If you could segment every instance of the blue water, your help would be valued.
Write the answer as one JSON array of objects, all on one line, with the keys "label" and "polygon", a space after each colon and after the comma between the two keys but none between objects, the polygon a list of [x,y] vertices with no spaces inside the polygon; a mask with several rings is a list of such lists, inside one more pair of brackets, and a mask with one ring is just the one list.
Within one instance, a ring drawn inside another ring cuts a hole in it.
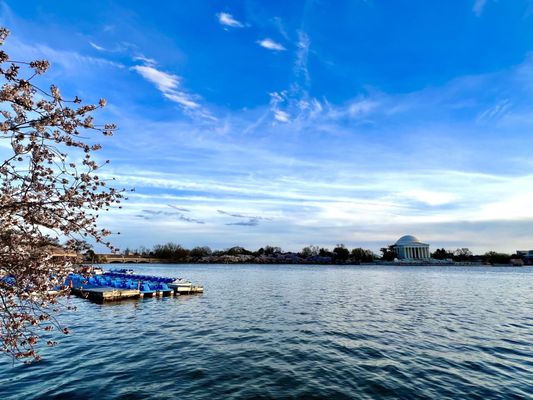
[{"label": "blue water", "polygon": [[533,395],[533,268],[337,266],[215,265],[135,266],[136,271],[152,274],[186,277],[205,285],[205,294],[197,296],[143,300],[101,305],[75,298],[69,301],[78,306],[78,311],[62,315],[61,320],[71,328],[73,334],[61,338],[60,346],[43,352],[44,361],[28,366],[0,361],[0,399],[146,399],[154,398],[209,399],[376,399],[531,399]]}]

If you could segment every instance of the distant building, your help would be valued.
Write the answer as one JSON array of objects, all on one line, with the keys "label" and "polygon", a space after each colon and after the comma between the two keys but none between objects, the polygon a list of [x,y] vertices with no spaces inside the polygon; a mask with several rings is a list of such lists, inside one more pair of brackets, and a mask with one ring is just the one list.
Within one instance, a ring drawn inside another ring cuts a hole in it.
[{"label": "distant building", "polygon": [[523,261],[524,263],[529,265],[533,264],[533,250],[521,250],[523,251],[517,250],[516,253]]},{"label": "distant building", "polygon": [[81,260],[81,256],[77,253],[75,251],[67,250],[59,246],[50,245],[46,247],[45,251],[52,259],[76,262]]},{"label": "distant building", "polygon": [[419,239],[414,236],[410,235],[405,235],[398,240],[393,247],[394,251],[399,259],[406,260],[427,260],[431,258],[429,248],[429,244],[421,242]]}]

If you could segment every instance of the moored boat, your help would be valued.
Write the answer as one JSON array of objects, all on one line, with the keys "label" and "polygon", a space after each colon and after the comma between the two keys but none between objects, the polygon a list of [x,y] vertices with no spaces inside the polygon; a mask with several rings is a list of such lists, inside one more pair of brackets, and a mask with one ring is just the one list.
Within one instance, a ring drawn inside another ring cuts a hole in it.
[{"label": "moored boat", "polygon": [[193,285],[192,282],[186,280],[181,278],[175,280],[171,283],[167,285],[172,288],[179,294],[183,294],[202,293],[204,291],[202,286]]},{"label": "moored boat", "polygon": [[134,275],[135,271],[133,269],[129,269],[124,268],[120,269],[113,269],[109,271],[112,273],[117,274],[130,275]]}]

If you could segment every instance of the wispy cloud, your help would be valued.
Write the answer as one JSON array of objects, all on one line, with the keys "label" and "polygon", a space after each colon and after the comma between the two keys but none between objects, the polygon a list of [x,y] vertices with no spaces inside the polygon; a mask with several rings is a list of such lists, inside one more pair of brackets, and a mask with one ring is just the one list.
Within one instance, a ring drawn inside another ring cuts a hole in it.
[{"label": "wispy cloud", "polygon": [[227,27],[237,28],[241,28],[244,27],[244,24],[237,20],[229,13],[223,12],[221,12],[217,14],[216,15],[220,24]]},{"label": "wispy cloud", "polygon": [[227,212],[223,210],[217,210],[218,213],[221,214],[230,216],[238,218],[248,218],[243,215],[238,213],[235,213]]},{"label": "wispy cloud", "polygon": [[181,215],[180,217],[179,215],[179,220],[186,222],[189,222],[199,224],[205,224],[205,222],[204,221],[193,218],[187,217],[183,215]]},{"label": "wispy cloud", "polygon": [[147,57],[141,54],[133,57],[133,60],[142,62],[144,65],[151,66],[155,66],[157,63],[155,59]]},{"label": "wispy cloud", "polygon": [[327,108],[325,112],[328,118],[333,119],[349,118],[350,119],[358,119],[365,118],[380,106],[378,99],[370,97],[360,96],[342,105],[333,105],[327,102]]},{"label": "wispy cloud", "polygon": [[294,78],[288,89],[282,91],[270,93],[270,108],[275,122],[285,123],[294,122],[300,122],[305,119],[311,119],[323,110],[322,106],[318,100],[313,98],[309,95],[310,77],[308,66],[308,60],[310,44],[309,36],[302,30],[298,30],[298,40],[296,44],[297,50],[295,54],[294,69],[293,68]]},{"label": "wispy cloud", "polygon": [[487,0],[475,0],[475,2],[472,9],[475,15],[479,17],[483,12],[483,10],[487,2]]},{"label": "wispy cloud", "polygon": [[273,17],[271,21],[273,25],[275,28],[284,39],[288,41],[290,40],[290,37],[285,27],[281,17]]},{"label": "wispy cloud", "polygon": [[65,71],[72,72],[78,72],[83,69],[88,69],[92,67],[109,67],[123,69],[124,65],[118,62],[110,60],[106,58],[89,56],[76,51],[68,50],[62,50],[43,44],[28,44],[15,36],[11,36],[5,47],[8,49],[10,55],[23,59],[47,59],[51,61],[52,66],[57,65],[61,66]]},{"label": "wispy cloud", "polygon": [[190,209],[185,208],[172,205],[169,204],[168,206],[179,211],[186,212],[190,212]]},{"label": "wispy cloud", "polygon": [[98,45],[91,41],[89,41],[90,46],[99,51],[105,51],[107,50],[103,47]]},{"label": "wispy cloud", "polygon": [[256,42],[262,47],[273,51],[285,51],[286,49],[283,45],[269,38],[265,38]]},{"label": "wispy cloud", "polygon": [[174,92],[170,92],[164,93],[164,96],[170,100],[183,106],[187,108],[193,109],[197,109],[200,108],[200,104],[193,100],[191,96],[191,95],[181,91],[176,91]]},{"label": "wispy cloud", "polygon": [[238,213],[234,213],[221,210],[220,209],[216,211],[220,214],[229,216],[237,218],[251,219],[256,220],[271,220],[271,218],[263,217],[259,216],[249,215]]},{"label": "wispy cloud", "polygon": [[350,103],[347,107],[347,111],[349,115],[355,117],[366,114],[376,107],[378,104],[377,102],[367,99],[363,99]]},{"label": "wispy cloud", "polygon": [[164,93],[172,92],[177,89],[179,82],[179,77],[176,75],[168,73],[158,70],[152,66],[142,65],[132,66],[132,69],[139,73],[143,77],[147,80],[156,85],[159,90]]},{"label": "wispy cloud", "polygon": [[512,105],[509,99],[505,99],[490,107],[478,115],[477,120],[479,122],[487,122],[496,120],[502,118],[507,112]]},{"label": "wispy cloud", "polygon": [[158,216],[172,216],[181,215],[181,214],[176,212],[160,211],[149,210],[143,209],[142,211],[141,209],[141,214],[136,215],[145,219],[152,219]]},{"label": "wispy cloud", "polygon": [[[109,43],[105,46],[98,44],[91,40],[87,41],[91,47],[101,52],[112,54],[112,53],[119,54],[128,54],[136,50],[137,46],[133,44],[126,41],[121,41],[113,43]],[[133,57],[134,61],[137,57]]]},{"label": "wispy cloud", "polygon": [[456,194],[451,193],[434,191],[421,189],[414,189],[407,191],[398,193],[398,197],[404,197],[408,201],[412,201],[419,202],[425,204],[429,206],[440,206],[450,204],[454,202],[457,198]]},{"label": "wispy cloud", "polygon": [[227,223],[224,225],[231,226],[255,226],[259,225],[259,221],[257,219],[253,218],[246,221],[242,221],[231,223]]},{"label": "wispy cloud", "polygon": [[226,215],[235,218],[242,219],[246,219],[246,221],[242,221],[232,222],[225,223],[225,225],[230,226],[255,226],[259,225],[259,220],[271,220],[271,218],[267,218],[259,216],[255,216],[238,213],[227,212],[223,210],[217,210],[218,214]]},{"label": "wispy cloud", "polygon": [[310,41],[308,36],[304,31],[299,31],[298,34],[299,40],[298,38],[296,57],[295,65],[296,75],[302,77],[306,85],[309,85],[310,81],[310,78],[307,63],[308,65],[308,57],[309,53]]},{"label": "wispy cloud", "polygon": [[275,110],[273,111],[274,115],[274,118],[276,121],[286,123],[290,121],[290,117],[288,113],[284,111],[280,110]]},{"label": "wispy cloud", "polygon": [[181,221],[193,223],[198,224],[205,224],[205,221],[204,221],[186,216],[179,212],[174,212],[158,210],[149,210],[143,209],[140,213],[135,216],[147,220],[151,220],[160,219],[161,217],[165,218],[169,218]]},{"label": "wispy cloud", "polygon": [[287,100],[287,91],[281,92],[274,92],[270,93],[270,109],[274,116],[274,120],[279,122],[286,123],[290,121],[290,116],[288,112],[280,109],[280,108]]},{"label": "wispy cloud", "polygon": [[180,82],[180,78],[176,75],[159,70],[153,65],[137,65],[130,68],[138,73],[144,78],[155,85],[162,94],[168,99],[188,109],[200,109],[200,104],[195,101],[192,95],[178,89]]}]

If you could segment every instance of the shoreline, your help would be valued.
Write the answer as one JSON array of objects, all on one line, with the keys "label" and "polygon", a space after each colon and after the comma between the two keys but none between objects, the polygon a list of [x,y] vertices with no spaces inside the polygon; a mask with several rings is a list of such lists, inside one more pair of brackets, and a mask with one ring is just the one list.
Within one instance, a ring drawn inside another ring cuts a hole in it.
[{"label": "shoreline", "polygon": [[369,263],[324,263],[302,262],[252,262],[248,261],[234,262],[209,262],[187,261],[161,261],[139,262],[132,261],[116,262],[96,262],[84,261],[78,264],[87,265],[175,265],[285,265],[320,266],[393,266],[399,267],[408,266],[441,267],[479,267],[516,268],[533,267],[533,265],[493,264],[488,264],[480,262],[390,262],[384,261]]}]

